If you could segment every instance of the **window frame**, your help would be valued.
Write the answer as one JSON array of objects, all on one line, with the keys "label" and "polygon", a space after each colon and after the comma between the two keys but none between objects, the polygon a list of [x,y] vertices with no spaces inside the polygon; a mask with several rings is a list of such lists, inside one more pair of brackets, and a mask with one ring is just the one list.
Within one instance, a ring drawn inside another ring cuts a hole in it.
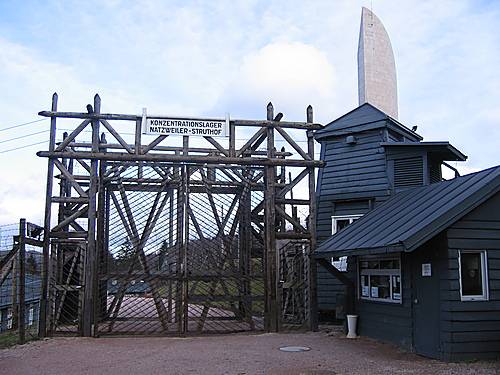
[{"label": "window frame", "polygon": [[[458,250],[458,260],[459,282],[459,287],[460,297],[461,301],[465,302],[472,301],[489,301],[489,280],[488,271],[487,250]],[[480,254],[481,268],[481,272],[482,290],[484,292],[480,295],[463,295],[462,286],[462,273],[461,260],[462,254]]]},{"label": "window frame", "polygon": [[336,229],[336,224],[338,220],[349,220],[349,224],[347,225],[350,225],[356,220],[362,217],[364,215],[362,214],[354,214],[350,215],[332,215],[331,218],[331,236],[339,232]]},{"label": "window frame", "polygon": [[[403,284],[401,266],[402,266],[401,253],[396,256],[360,256],[357,260],[358,287],[357,289],[358,299],[367,301],[395,304],[403,304]],[[370,276],[389,276],[389,282],[390,298],[377,298],[368,296],[368,297],[362,295],[362,276],[367,276],[369,284],[368,286],[371,291],[370,280]],[[366,269],[362,270],[360,264],[363,261],[386,261],[389,260],[398,260],[399,264],[399,269]],[[398,300],[393,298],[393,276],[399,276],[400,291]]]}]

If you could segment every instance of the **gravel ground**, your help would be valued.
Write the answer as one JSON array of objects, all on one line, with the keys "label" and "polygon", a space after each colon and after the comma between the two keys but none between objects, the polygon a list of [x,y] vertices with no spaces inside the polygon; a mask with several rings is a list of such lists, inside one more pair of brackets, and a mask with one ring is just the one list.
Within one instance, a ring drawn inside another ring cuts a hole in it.
[{"label": "gravel ground", "polygon": [[[399,350],[395,347],[364,338],[352,340],[344,338],[338,330],[329,333],[324,331],[313,333],[305,333],[211,336],[180,338],[115,338],[57,338],[34,342],[21,346],[0,350],[0,374],[70,374],[74,375],[85,374],[125,375],[130,374],[178,374],[285,375],[379,374],[500,374],[500,362],[446,363],[428,359]],[[309,352],[283,352],[278,349],[283,346],[310,346]]]}]

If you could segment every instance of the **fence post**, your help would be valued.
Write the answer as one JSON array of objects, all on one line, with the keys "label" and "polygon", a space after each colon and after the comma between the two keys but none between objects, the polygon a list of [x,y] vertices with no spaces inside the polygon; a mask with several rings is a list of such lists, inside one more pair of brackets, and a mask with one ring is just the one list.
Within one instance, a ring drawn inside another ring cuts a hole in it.
[{"label": "fence post", "polygon": [[[40,303],[39,322],[39,337],[45,337],[47,334],[47,317],[48,313],[49,283],[49,256],[51,220],[52,202],[53,177],[54,165],[54,160],[49,157],[48,162],[46,190],[45,214],[44,225],[43,250],[42,277],[42,290]],[[49,151],[53,152],[55,148],[56,128],[56,117],[51,117]],[[56,113],[57,109],[58,96],[55,92],[52,97],[52,103],[51,110]]]},{"label": "fence post", "polygon": [[25,341],[25,286],[26,274],[25,269],[26,235],[26,219],[22,218],[19,225],[19,317],[18,321],[19,333],[19,343],[24,345]]}]

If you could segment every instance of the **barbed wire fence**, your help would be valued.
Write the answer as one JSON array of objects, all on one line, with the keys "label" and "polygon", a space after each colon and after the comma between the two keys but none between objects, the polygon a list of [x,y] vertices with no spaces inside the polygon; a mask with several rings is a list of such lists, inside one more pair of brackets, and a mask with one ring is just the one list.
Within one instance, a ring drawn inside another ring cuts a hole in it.
[{"label": "barbed wire fence", "polygon": [[21,344],[38,337],[38,328],[40,305],[42,277],[42,254],[41,243],[42,228],[31,223],[27,223],[25,219],[20,219],[19,223],[0,225],[0,348],[17,343]]}]

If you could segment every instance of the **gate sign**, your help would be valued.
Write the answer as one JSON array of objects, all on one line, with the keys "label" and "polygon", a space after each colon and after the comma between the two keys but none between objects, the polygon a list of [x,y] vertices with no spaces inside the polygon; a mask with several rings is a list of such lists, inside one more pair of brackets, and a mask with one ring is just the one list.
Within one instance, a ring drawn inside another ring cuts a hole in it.
[{"label": "gate sign", "polygon": [[146,117],[143,132],[150,135],[168,135],[191,136],[229,137],[229,116],[225,119],[201,119],[191,118],[159,117]]}]

